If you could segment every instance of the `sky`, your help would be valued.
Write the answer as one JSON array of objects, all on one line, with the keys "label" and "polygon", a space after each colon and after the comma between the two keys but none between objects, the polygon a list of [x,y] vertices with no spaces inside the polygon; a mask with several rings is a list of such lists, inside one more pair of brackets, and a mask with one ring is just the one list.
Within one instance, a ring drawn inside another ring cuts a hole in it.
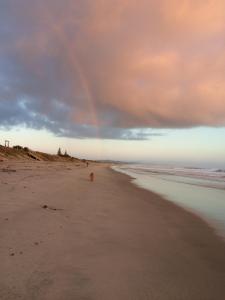
[{"label": "sky", "polygon": [[106,0],[0,0],[0,144],[7,138],[14,144],[23,144],[39,150],[54,153],[61,147],[76,156],[89,158],[148,161],[182,161],[194,163],[200,162],[225,166],[225,0],[220,0]]}]

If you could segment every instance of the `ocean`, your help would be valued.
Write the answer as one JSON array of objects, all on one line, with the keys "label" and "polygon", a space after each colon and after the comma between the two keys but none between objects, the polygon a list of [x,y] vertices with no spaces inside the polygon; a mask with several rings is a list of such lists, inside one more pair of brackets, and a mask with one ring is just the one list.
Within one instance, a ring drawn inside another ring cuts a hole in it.
[{"label": "ocean", "polygon": [[116,165],[112,167],[115,170],[126,174],[132,177],[132,181],[138,186],[157,193],[164,197],[166,199],[173,202],[182,207],[198,215],[216,230],[217,234],[224,238],[225,238],[225,170],[216,168],[212,169],[189,167],[183,167],[167,165],[139,164],[125,164],[123,165]]}]

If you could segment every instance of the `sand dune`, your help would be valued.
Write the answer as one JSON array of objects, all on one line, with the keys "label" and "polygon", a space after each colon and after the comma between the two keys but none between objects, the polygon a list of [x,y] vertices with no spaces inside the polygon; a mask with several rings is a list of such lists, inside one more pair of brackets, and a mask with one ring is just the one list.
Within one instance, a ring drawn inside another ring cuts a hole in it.
[{"label": "sand dune", "polygon": [[[112,171],[105,165],[92,164],[87,168],[84,164],[60,162],[11,162],[0,162],[0,299],[5,300],[58,300],[91,299],[124,300],[128,299],[175,300],[204,300],[225,299],[225,245],[203,221],[154,194],[133,186],[127,176]],[[95,174],[95,182],[89,182],[89,175],[92,170]]]},{"label": "sand dune", "polygon": [[27,147],[17,146],[11,147],[7,147],[0,145],[0,162],[13,160],[18,161],[18,160],[27,161],[42,161],[69,162],[83,162],[80,159],[72,157],[68,155],[57,155],[36,151],[32,150]]}]

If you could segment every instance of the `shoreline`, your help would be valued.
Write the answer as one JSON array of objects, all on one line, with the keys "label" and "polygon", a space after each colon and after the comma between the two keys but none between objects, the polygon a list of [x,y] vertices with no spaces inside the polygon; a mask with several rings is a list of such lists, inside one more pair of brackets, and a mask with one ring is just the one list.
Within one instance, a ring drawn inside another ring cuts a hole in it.
[{"label": "shoreline", "polygon": [[164,201],[168,203],[170,207],[170,210],[173,206],[176,209],[181,210],[181,212],[187,214],[192,218],[199,220],[199,221],[204,224],[202,225],[207,227],[207,228],[211,233],[213,235],[218,239],[225,245],[225,238],[221,235],[219,233],[211,224],[211,223],[202,217],[196,212],[192,210],[178,204],[164,197],[158,193],[144,187],[140,186],[134,182],[132,181],[137,179],[136,178],[124,173],[115,170],[110,167],[109,168],[111,171],[126,177],[130,184],[141,191],[144,191],[149,193],[153,195],[158,198],[159,201]]},{"label": "shoreline", "polygon": [[[0,172],[1,201],[0,218],[0,258],[3,263],[0,272],[0,296],[1,300],[34,299],[40,300],[105,299],[109,300],[144,299],[182,299],[203,300],[222,299],[225,294],[224,280],[225,276],[225,243],[204,220],[156,194],[133,184],[129,176],[113,170],[107,165],[94,164],[87,168],[69,163],[28,163],[18,164],[7,162],[7,166],[17,171],[10,173]],[[95,180],[92,184],[88,178],[90,170],[95,172]],[[43,209],[42,205],[48,205],[48,209]]]},{"label": "shoreline", "polygon": [[136,187],[157,195],[161,198],[180,208],[185,211],[198,218],[203,222],[205,223],[205,225],[211,229],[215,235],[225,243],[225,231],[221,229],[221,227],[212,224],[215,224],[215,222],[209,220],[205,217],[200,214],[193,209],[185,206],[180,203],[174,201],[168,198],[167,198],[159,193],[154,191],[149,188],[142,186],[135,182],[137,179],[131,175],[124,173],[126,172],[121,172],[116,170],[111,167],[111,171],[112,170],[117,173],[127,176],[132,184],[136,186]]}]

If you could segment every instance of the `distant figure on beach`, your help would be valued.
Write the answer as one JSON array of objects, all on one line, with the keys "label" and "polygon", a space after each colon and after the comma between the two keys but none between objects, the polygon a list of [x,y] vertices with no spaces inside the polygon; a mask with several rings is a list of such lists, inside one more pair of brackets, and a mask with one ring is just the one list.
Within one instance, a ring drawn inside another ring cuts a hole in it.
[{"label": "distant figure on beach", "polygon": [[88,161],[86,164],[87,168],[89,165]]},{"label": "distant figure on beach", "polygon": [[90,181],[93,182],[94,180],[94,173],[92,171],[89,176],[90,176]]}]

